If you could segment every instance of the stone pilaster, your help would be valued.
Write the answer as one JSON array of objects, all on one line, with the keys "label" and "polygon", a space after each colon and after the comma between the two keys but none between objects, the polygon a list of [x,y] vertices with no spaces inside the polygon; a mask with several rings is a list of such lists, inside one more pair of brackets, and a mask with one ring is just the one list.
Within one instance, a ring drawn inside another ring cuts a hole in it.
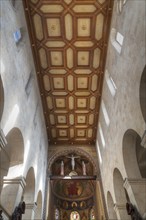
[{"label": "stone pilaster", "polygon": [[37,207],[37,204],[35,203],[26,203],[25,214],[23,215],[23,219],[28,220],[34,219],[34,215]]},{"label": "stone pilaster", "polygon": [[8,177],[4,177],[3,180],[3,186],[0,199],[1,203],[1,204],[10,216],[12,214],[15,208],[19,203],[21,200],[23,193],[24,188],[26,184],[24,177],[21,176],[16,178],[11,179]]},{"label": "stone pilaster", "polygon": [[146,130],[145,130],[142,137],[141,144],[145,149],[146,147]]},{"label": "stone pilaster", "polygon": [[132,204],[136,206],[141,215],[143,215],[146,211],[146,178],[136,179],[134,179],[126,178],[124,182],[124,187],[127,191],[129,197]]},{"label": "stone pilaster", "polygon": [[114,204],[114,209],[117,215],[117,217],[119,220],[122,219],[127,220],[131,220],[130,216],[127,214],[126,205],[127,204]]}]

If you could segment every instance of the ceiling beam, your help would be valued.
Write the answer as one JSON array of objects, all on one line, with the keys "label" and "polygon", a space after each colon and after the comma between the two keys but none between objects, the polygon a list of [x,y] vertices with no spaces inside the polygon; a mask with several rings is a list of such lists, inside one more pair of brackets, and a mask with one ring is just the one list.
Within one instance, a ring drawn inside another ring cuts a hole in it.
[{"label": "ceiling beam", "polygon": [[49,178],[51,180],[97,180],[97,176],[96,175],[92,176],[56,176],[50,175]]}]

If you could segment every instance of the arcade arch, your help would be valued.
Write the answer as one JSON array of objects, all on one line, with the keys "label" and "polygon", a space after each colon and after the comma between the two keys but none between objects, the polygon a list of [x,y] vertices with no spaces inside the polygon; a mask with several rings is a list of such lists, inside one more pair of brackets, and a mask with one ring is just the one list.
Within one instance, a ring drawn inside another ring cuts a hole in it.
[{"label": "arcade arch", "polygon": [[117,204],[126,204],[126,200],[125,193],[123,185],[123,178],[120,172],[116,167],[114,170],[113,176],[114,188],[114,189],[116,201]]},{"label": "arcade arch", "polygon": [[0,74],[0,122],[2,117],[4,106],[4,90],[2,81],[1,76]]},{"label": "arcade arch", "polygon": [[37,201],[36,203],[37,207],[35,213],[35,218],[33,219],[37,220],[42,218],[42,192],[40,191],[38,192]]},{"label": "arcade arch", "polygon": [[26,208],[25,213],[22,218],[22,219],[27,220],[25,219],[29,220],[33,218],[34,216],[34,211],[36,204],[34,203],[35,189],[35,178],[34,169],[32,166],[28,171],[26,178],[26,185],[24,191],[23,198],[23,202],[24,200],[26,204]]},{"label": "arcade arch", "polygon": [[140,91],[139,90],[140,96],[140,104],[143,117],[146,123],[146,64],[143,70],[140,83],[140,87],[139,89]]},{"label": "arcade arch", "polygon": [[146,164],[145,159],[146,153],[146,149],[144,148],[140,145],[141,141],[141,139],[137,132],[131,129],[130,129],[126,131],[123,138],[123,155],[124,163],[128,178],[146,178]]},{"label": "arcade arch", "polygon": [[108,211],[109,219],[117,219],[117,218],[114,208],[114,204],[113,199],[110,192],[108,190],[107,195],[107,199]]}]

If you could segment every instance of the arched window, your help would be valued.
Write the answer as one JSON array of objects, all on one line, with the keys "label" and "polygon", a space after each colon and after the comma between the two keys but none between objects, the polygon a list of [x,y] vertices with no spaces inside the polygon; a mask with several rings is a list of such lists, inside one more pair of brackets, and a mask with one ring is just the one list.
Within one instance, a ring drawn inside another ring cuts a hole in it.
[{"label": "arched window", "polygon": [[118,53],[121,54],[122,47],[124,39],[123,35],[121,33],[117,32],[118,31],[114,28],[112,28],[111,31],[110,36],[110,40],[112,44]]},{"label": "arched window", "polygon": [[74,212],[71,212],[70,216],[70,220],[80,220],[80,216],[78,212],[76,211],[72,211]]},{"label": "arched window", "polygon": [[90,210],[90,220],[95,220],[95,212],[93,208]]}]

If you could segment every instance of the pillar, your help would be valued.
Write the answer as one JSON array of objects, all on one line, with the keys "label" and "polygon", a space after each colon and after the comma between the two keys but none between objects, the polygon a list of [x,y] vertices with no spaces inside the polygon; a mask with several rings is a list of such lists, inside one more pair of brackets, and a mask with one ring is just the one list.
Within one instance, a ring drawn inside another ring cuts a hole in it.
[{"label": "pillar", "polygon": [[96,202],[95,207],[95,214],[97,219],[107,219],[107,211],[105,203],[104,196],[102,188],[102,183],[98,180],[96,180],[95,185],[96,189],[94,190],[96,190],[95,199]]},{"label": "pillar", "polygon": [[139,179],[134,179],[126,178],[124,182],[124,188],[125,188],[127,192],[131,203],[136,206],[141,215],[143,216],[143,215],[146,211],[146,198],[145,200],[146,196],[146,179],[143,178]]},{"label": "pillar", "polygon": [[1,204],[3,207],[7,212],[10,216],[12,214],[16,206],[20,203],[23,193],[24,188],[26,184],[24,177],[20,176],[20,177],[13,178],[5,177],[3,179],[3,186],[1,194],[1,199],[0,197]]},{"label": "pillar", "polygon": [[114,207],[114,209],[117,215],[118,220],[131,220],[131,217],[127,214],[126,205],[127,204],[115,204]]},{"label": "pillar", "polygon": [[37,206],[37,204],[35,203],[26,203],[25,213],[22,218],[22,219],[27,220],[29,220],[34,219],[35,214],[34,216]]}]

